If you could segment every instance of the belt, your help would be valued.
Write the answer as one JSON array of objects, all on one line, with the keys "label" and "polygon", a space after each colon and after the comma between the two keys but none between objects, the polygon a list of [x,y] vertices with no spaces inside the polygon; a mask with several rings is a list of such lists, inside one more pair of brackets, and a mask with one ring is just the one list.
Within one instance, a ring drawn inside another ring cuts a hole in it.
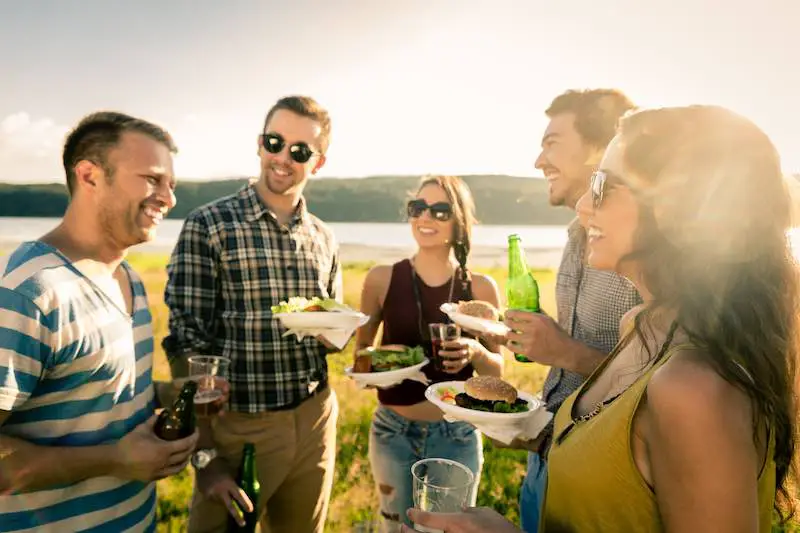
[{"label": "belt", "polygon": [[299,398],[288,404],[280,406],[267,408],[268,411],[281,411],[292,410],[298,407],[306,401],[320,394],[329,388],[327,378],[323,378],[311,392],[305,397]]}]

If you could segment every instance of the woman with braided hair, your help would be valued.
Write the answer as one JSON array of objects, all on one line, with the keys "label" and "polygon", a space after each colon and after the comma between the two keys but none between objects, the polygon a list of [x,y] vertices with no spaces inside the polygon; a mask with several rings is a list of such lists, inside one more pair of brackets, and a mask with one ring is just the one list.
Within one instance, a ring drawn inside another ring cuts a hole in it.
[{"label": "woman with braided hair", "polygon": [[[467,264],[470,250],[471,228],[474,221],[474,205],[470,191],[463,181],[453,176],[424,177],[415,195],[406,206],[408,221],[418,248],[412,257],[394,264],[374,267],[367,275],[362,293],[361,311],[370,317],[368,323],[357,332],[356,351],[373,345],[380,325],[384,327],[380,345],[423,346],[431,359],[429,324],[447,322],[447,317],[439,309],[442,303],[475,300],[486,301],[497,307],[500,301],[496,283],[490,277],[469,271]],[[415,461],[428,457],[448,458],[466,465],[474,472],[476,480],[472,500],[473,505],[483,460],[481,434],[472,426],[462,422],[450,423],[443,420],[441,411],[423,397],[427,386],[417,381],[406,380],[390,389],[378,389],[379,406],[374,415],[370,433],[369,456],[380,499],[380,508],[385,531],[397,531],[401,522],[409,523],[404,512],[413,504],[411,466]],[[431,383],[456,380],[464,381],[476,374],[501,376],[503,361],[499,346],[464,335],[457,340],[445,343],[439,353],[441,365],[428,364],[423,371]]]}]

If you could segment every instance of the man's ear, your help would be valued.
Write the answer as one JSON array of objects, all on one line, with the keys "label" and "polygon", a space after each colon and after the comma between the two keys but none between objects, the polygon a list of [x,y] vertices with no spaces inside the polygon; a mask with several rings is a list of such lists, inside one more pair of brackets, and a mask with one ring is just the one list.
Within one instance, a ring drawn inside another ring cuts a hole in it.
[{"label": "man's ear", "polygon": [[99,180],[103,178],[102,174],[102,170],[99,166],[92,162],[87,160],[81,160],[75,165],[74,170],[75,180],[74,189],[77,190],[85,187],[96,188]]},{"label": "man's ear", "polygon": [[316,174],[324,165],[326,161],[326,157],[324,154],[320,154],[318,158],[317,162],[311,172],[312,175]]},{"label": "man's ear", "polygon": [[263,146],[262,138],[261,134],[259,134],[256,141],[257,147],[256,155],[260,157],[260,153],[261,149]]}]

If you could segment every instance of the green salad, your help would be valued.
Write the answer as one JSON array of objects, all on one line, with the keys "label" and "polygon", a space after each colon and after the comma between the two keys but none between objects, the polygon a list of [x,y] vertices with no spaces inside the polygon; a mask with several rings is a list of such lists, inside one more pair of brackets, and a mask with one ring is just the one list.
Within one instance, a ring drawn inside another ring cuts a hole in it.
[{"label": "green salad", "polygon": [[303,297],[291,297],[286,301],[282,301],[277,305],[271,306],[271,311],[275,314],[286,313],[309,312],[354,311],[350,307],[335,300],[336,299],[314,297],[310,299]]}]

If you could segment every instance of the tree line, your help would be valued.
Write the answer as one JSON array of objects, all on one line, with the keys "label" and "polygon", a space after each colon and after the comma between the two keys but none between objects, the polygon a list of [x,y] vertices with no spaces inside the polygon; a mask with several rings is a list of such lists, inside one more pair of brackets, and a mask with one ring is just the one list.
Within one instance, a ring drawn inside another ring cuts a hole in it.
[{"label": "tree line", "polygon": [[[318,179],[310,181],[305,194],[310,210],[322,219],[331,222],[400,222],[405,220],[405,204],[415,191],[419,181],[419,176],[381,176],[365,178]],[[473,175],[463,177],[474,195],[478,220],[483,224],[524,225],[560,225],[568,223],[572,216],[571,210],[554,208],[549,205],[546,181],[542,179],[524,178],[501,175]],[[0,216],[31,217],[61,217],[68,203],[66,188],[63,184],[0,184]],[[168,218],[182,219],[195,208],[237,191],[247,183],[248,178],[231,178],[211,181],[179,181],[176,189],[177,205]]]}]

